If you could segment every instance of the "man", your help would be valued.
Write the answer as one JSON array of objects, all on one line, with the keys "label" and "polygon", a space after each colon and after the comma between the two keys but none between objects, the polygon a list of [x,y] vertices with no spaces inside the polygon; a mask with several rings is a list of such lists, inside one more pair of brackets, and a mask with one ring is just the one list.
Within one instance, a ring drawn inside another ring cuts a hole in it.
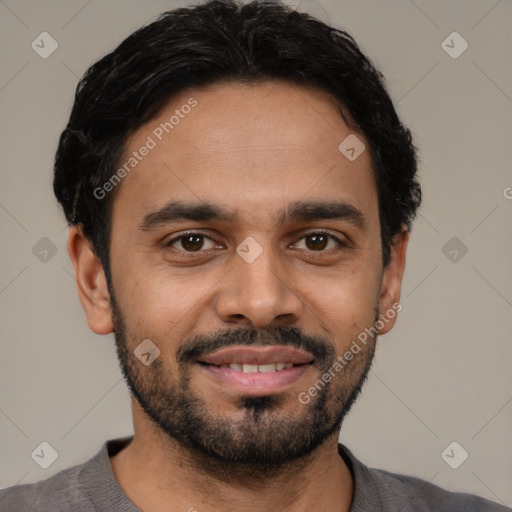
[{"label": "man", "polygon": [[8,511],[91,510],[102,511],[326,511],[497,511],[506,509],[476,496],[447,492],[427,482],[366,467],[337,439],[342,422],[361,390],[373,358],[377,335],[388,332],[396,321],[409,232],[422,195],[416,177],[416,156],[409,131],[400,123],[378,73],[348,35],[275,2],[255,2],[245,5],[219,0],[170,12],[130,36],[115,50],[90,68],[79,84],[69,123],[61,137],[55,163],[54,190],[70,225],[68,248],[75,271],[78,291],[90,328],[99,335],[114,332],[122,370],[133,397],[134,437],[108,441],[93,459],[38,483],[6,489],[0,493],[0,509]]}]

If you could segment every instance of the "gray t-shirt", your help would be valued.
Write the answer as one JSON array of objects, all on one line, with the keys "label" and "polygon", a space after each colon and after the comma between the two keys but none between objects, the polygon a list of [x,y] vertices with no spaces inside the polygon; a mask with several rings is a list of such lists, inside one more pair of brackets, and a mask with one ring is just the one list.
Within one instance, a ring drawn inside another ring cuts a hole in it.
[{"label": "gray t-shirt", "polygon": [[[126,437],[107,441],[96,455],[84,463],[61,471],[48,479],[39,482],[11,487],[0,490],[0,512],[141,512],[128,498],[117,483],[109,458],[122,449],[131,441],[132,437]],[[351,451],[340,443],[339,452],[351,470],[355,485],[354,499],[349,512],[424,512],[428,511],[445,512],[505,512],[511,509],[473,495],[449,492],[423,480],[367,467],[355,458]]]}]

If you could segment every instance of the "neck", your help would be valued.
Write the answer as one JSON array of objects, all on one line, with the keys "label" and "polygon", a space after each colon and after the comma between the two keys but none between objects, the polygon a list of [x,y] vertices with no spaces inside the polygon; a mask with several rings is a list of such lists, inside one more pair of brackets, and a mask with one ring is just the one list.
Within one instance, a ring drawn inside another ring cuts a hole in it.
[{"label": "neck", "polygon": [[251,464],[234,464],[215,460],[184,447],[153,426],[143,435],[138,434],[136,429],[133,441],[123,450],[110,459],[117,481],[125,493],[139,509],[149,512],[161,512],[175,510],[210,512],[221,510],[227,512],[239,511],[242,503],[244,509],[253,512],[260,512],[276,509],[286,512],[302,512],[306,510],[320,510],[328,512],[349,512],[353,494],[353,480],[350,471],[338,453],[337,431],[318,448],[307,456],[297,460],[273,466],[263,466]]}]

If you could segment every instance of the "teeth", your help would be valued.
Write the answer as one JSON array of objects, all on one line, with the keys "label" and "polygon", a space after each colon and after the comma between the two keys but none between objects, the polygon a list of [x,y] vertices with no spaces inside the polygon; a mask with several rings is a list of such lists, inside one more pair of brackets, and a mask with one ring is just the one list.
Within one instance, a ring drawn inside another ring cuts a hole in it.
[{"label": "teeth", "polygon": [[236,371],[242,371],[245,373],[268,373],[281,370],[286,369],[293,367],[293,363],[286,363],[266,364],[258,365],[248,364],[232,363],[230,364],[223,364],[219,366],[222,368],[229,368]]},{"label": "teeth", "polygon": [[276,369],[276,365],[274,364],[265,364],[261,365],[258,365],[258,371],[262,373],[274,372]]}]

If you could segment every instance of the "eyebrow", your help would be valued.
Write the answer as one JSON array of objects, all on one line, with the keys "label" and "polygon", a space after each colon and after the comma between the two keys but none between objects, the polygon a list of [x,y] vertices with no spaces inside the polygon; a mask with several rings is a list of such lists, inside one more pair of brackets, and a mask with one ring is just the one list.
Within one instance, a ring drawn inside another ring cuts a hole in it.
[{"label": "eyebrow", "polygon": [[[216,221],[233,222],[238,216],[234,213],[221,206],[210,203],[184,203],[180,201],[171,201],[158,210],[145,215],[139,226],[141,230],[146,231],[159,226],[176,223],[184,220],[197,221]],[[289,205],[277,218],[277,223],[281,224],[287,221],[293,222],[302,221],[302,222],[322,220],[340,220],[349,222],[359,229],[367,228],[367,220],[363,213],[353,205],[344,201],[327,202],[315,201],[298,201]]]}]

